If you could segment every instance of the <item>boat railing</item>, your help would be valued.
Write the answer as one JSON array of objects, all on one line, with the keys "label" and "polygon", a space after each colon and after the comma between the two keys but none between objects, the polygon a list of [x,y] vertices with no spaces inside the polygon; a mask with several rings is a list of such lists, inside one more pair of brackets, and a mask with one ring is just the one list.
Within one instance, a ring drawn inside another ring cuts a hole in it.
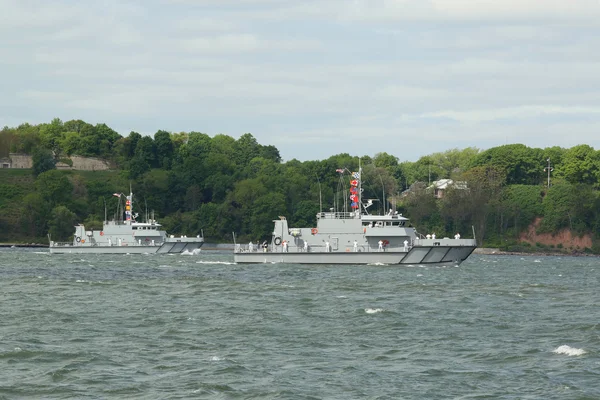
[{"label": "boat railing", "polygon": [[319,219],[352,219],[356,218],[356,213],[354,212],[322,212],[318,214]]},{"label": "boat railing", "polygon": [[414,240],[414,245],[417,246],[453,246],[451,247],[460,246],[458,247],[465,246],[472,246],[476,245],[475,239],[456,239],[444,237],[445,238],[434,238],[436,239],[430,238],[431,239],[423,238],[418,238]]}]

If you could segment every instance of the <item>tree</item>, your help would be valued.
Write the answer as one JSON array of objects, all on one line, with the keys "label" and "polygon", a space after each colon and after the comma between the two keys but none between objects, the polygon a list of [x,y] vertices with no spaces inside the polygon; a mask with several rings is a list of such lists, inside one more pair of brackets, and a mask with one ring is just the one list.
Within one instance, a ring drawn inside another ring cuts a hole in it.
[{"label": "tree", "polygon": [[48,220],[51,208],[48,203],[39,193],[32,192],[23,197],[20,218],[21,231],[31,238],[35,238],[43,236],[47,231],[47,220]]},{"label": "tree", "polygon": [[488,166],[479,166],[471,169],[463,174],[463,178],[467,183],[467,190],[462,199],[466,208],[471,211],[470,219],[475,225],[477,233],[478,245],[482,246],[486,233],[488,219],[496,210],[496,203],[499,202],[499,195],[506,179],[505,174],[505,170]]},{"label": "tree", "polygon": [[69,203],[72,199],[73,185],[64,172],[56,170],[51,170],[43,173],[38,176],[35,182],[35,186],[37,191],[48,204],[52,207],[56,205],[65,204]]},{"label": "tree", "polygon": [[42,124],[40,127],[40,138],[42,146],[58,155],[61,154],[60,143],[64,129],[63,122],[59,118],[55,118],[48,124]]},{"label": "tree", "polygon": [[260,155],[260,146],[257,141],[252,134],[246,133],[239,138],[234,145],[235,153],[234,157],[237,165],[240,166],[244,166],[248,164],[252,159]]},{"label": "tree", "polygon": [[526,184],[533,185],[541,183],[544,176],[543,170],[545,163],[542,149],[532,149],[522,144],[512,144],[497,147],[487,150],[477,155],[471,163],[471,167],[485,166],[503,170],[506,177],[506,184],[510,185],[515,184]]},{"label": "tree", "polygon": [[565,178],[569,183],[576,184],[587,184],[598,185],[600,177],[600,152],[594,150],[590,145],[579,145],[573,147],[565,152],[560,168],[557,168],[557,175]]},{"label": "tree", "polygon": [[155,133],[154,138],[156,153],[157,164],[159,168],[167,169],[171,168],[174,146],[171,137],[170,133],[162,130],[160,130]]},{"label": "tree", "polygon": [[37,176],[45,172],[56,168],[56,161],[51,151],[41,147],[37,147],[39,148],[34,149],[32,156],[33,170],[33,175]]},{"label": "tree", "polygon": [[51,213],[51,218],[49,222],[49,232],[52,240],[57,240],[64,241],[73,235],[74,227],[77,217],[74,213],[70,211],[67,207],[61,205],[54,208]]},{"label": "tree", "polygon": [[143,136],[137,143],[135,150],[135,156],[140,157],[150,164],[153,167],[156,163],[156,149],[155,144],[153,140],[150,136]]},{"label": "tree", "polygon": [[462,150],[456,149],[452,149],[444,152],[434,153],[430,155],[432,165],[442,170],[440,176],[444,178],[454,178],[455,174],[466,171],[479,152],[478,148],[470,147]]}]

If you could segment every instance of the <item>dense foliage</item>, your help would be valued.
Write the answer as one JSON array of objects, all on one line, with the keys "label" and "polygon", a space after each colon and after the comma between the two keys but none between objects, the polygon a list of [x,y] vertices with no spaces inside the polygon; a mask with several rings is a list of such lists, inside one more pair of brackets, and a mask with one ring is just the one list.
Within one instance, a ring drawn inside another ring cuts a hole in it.
[{"label": "dense foliage", "polygon": [[[408,216],[422,233],[435,232],[439,236],[451,236],[457,231],[467,238],[474,229],[480,245],[506,247],[518,243],[521,234],[536,220],[542,220],[538,231],[552,233],[566,228],[579,235],[599,232],[600,153],[586,144],[567,149],[556,147],[541,149],[514,143],[481,151],[474,148],[454,149],[425,156],[415,162],[404,161],[384,152],[371,156],[356,157],[340,153],[319,161],[282,161],[277,147],[260,144],[249,132],[237,139],[221,134],[212,137],[201,132],[175,133],[159,130],[152,137],[133,132],[123,137],[104,124],[92,125],[80,120],[64,122],[55,119],[47,124],[6,127],[0,131],[0,159],[11,153],[32,154],[33,170],[0,170],[0,241],[44,241],[48,233],[58,240],[70,239],[73,224],[80,222],[92,227],[100,227],[107,211],[114,212],[117,200],[111,194],[128,191],[130,184],[136,195],[138,212],[143,215],[152,211],[170,233],[195,235],[202,231],[208,240],[230,242],[234,231],[241,240],[258,240],[270,236],[273,219],[286,215],[292,226],[311,226],[319,209],[347,206],[348,181],[335,170],[358,171],[359,161],[363,171],[363,198],[373,200],[372,213],[383,213],[392,206]],[[68,162],[73,155],[98,157],[108,161],[114,168],[109,171],[87,171],[55,170],[56,161]],[[447,177],[465,184],[450,186],[440,199],[435,198],[430,187],[431,182]],[[549,162],[551,166],[551,187],[547,183]]]}]

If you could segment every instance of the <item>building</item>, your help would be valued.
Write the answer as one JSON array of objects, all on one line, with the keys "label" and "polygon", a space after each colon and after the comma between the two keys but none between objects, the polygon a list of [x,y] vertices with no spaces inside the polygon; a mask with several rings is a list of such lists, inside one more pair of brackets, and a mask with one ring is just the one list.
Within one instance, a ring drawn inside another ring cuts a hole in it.
[{"label": "building", "polygon": [[444,197],[444,192],[451,187],[462,190],[467,190],[467,181],[456,181],[456,182],[451,179],[440,179],[442,180],[435,181],[426,189],[429,191],[433,191],[434,197],[440,199]]}]

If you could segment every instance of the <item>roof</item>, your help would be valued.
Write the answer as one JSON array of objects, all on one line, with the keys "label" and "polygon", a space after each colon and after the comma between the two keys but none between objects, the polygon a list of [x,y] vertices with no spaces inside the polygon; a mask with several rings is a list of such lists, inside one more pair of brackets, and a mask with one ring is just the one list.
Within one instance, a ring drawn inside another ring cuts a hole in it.
[{"label": "roof", "polygon": [[445,190],[452,186],[456,188],[457,189],[467,189],[467,182],[465,181],[457,181],[455,182],[451,179],[440,179],[442,180],[435,181],[427,188],[429,189],[433,188],[434,189],[438,189]]}]

